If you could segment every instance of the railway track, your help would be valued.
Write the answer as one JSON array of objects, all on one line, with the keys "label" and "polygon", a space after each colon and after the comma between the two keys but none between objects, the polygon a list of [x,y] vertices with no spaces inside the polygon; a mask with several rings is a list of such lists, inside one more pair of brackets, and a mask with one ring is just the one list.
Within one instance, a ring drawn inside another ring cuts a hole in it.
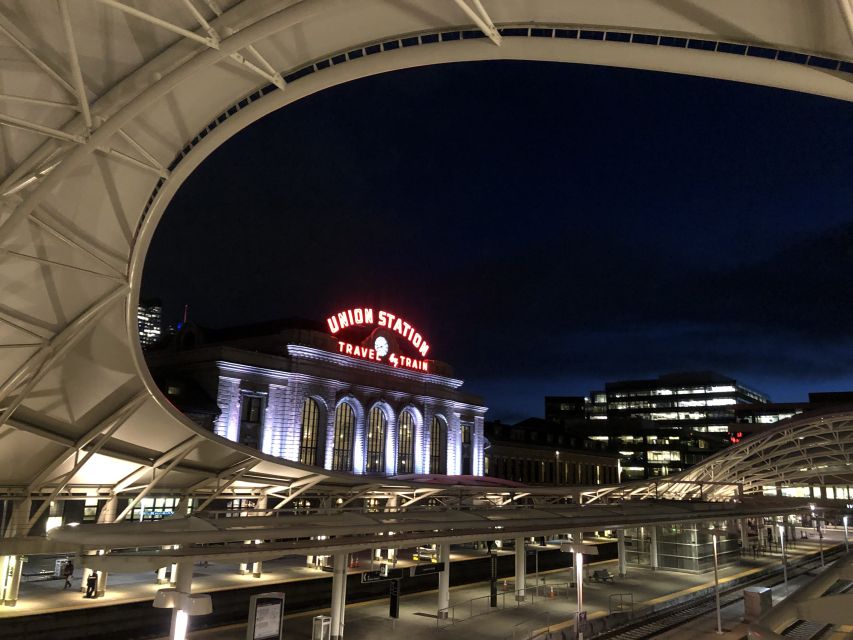
[{"label": "railway track", "polygon": [[[683,604],[670,607],[638,620],[594,636],[595,640],[640,640],[652,638],[676,628],[692,619],[715,610],[715,598],[712,594]],[[782,571],[780,567],[772,576],[765,575],[720,591],[720,604],[721,608],[731,605],[743,599],[743,588],[767,582],[769,578],[773,580],[773,585],[782,584]],[[789,628],[783,635],[801,640],[814,640],[827,631],[825,625],[804,622],[800,627],[798,622]],[[788,575],[789,579],[806,573],[820,565],[820,558],[815,554],[789,564]],[[836,547],[824,554],[827,562],[842,554],[842,547]],[[853,585],[849,585],[843,589],[848,589]]]}]

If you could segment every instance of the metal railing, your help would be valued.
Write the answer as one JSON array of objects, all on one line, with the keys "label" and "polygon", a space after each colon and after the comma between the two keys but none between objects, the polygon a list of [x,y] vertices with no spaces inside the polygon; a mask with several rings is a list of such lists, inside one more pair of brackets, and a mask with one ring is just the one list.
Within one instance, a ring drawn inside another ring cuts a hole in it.
[{"label": "metal railing", "polygon": [[496,606],[491,606],[491,595],[482,596],[438,610],[436,622],[436,628],[441,629],[465,621],[478,616],[505,609],[531,605],[545,600],[569,599],[574,590],[569,583],[562,583],[531,585],[526,584],[523,589],[516,589],[513,583],[504,581],[504,584],[512,584],[512,589],[497,591]]},{"label": "metal railing", "polygon": [[633,612],[634,608],[634,604],[633,593],[615,593],[608,596],[610,613],[625,612]]}]

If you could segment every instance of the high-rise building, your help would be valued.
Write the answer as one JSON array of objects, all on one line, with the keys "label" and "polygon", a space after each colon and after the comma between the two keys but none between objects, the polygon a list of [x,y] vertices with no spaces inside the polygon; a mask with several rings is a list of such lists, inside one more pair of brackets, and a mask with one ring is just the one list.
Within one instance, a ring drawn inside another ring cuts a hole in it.
[{"label": "high-rise building", "polygon": [[[662,375],[654,379],[607,382],[603,390],[593,391],[585,401],[585,415],[581,419],[588,437],[620,455],[622,481],[669,475],[684,470],[733,442],[730,428],[744,407],[761,407],[770,401],[766,396],[731,378],[712,372],[688,372]],[[568,426],[578,426],[577,411],[566,412],[553,398],[545,398],[546,420]]]},{"label": "high-rise building", "polygon": [[142,345],[143,349],[147,349],[160,341],[162,333],[162,304],[161,300],[156,298],[140,301],[137,314],[139,339]]},{"label": "high-rise building", "polygon": [[741,405],[765,404],[769,402],[769,397],[746,386],[732,378],[711,372],[687,372],[662,375],[654,379],[607,382],[604,392],[596,391],[590,394],[588,413],[589,417],[624,418],[635,418],[652,421],[665,428],[681,429],[686,428],[700,432],[713,432],[728,433],[730,424],[735,423],[735,408]]}]

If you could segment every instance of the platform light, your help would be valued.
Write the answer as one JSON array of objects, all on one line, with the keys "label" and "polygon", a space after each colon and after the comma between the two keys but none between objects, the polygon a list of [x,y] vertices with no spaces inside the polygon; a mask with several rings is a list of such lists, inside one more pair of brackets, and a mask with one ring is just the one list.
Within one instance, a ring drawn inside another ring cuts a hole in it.
[{"label": "platform light", "polygon": [[188,616],[186,612],[182,610],[178,610],[176,613],[175,627],[174,640],[185,640],[188,624]]}]

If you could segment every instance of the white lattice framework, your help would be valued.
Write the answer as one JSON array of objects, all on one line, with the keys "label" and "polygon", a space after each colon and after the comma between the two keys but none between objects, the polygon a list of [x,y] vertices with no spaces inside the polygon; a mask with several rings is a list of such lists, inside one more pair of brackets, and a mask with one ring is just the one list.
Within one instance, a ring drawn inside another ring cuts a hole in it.
[{"label": "white lattice framework", "polygon": [[[829,486],[853,486],[853,412],[848,409],[807,414],[782,421],[768,430],[745,439],[739,445],[729,447],[681,473],[657,480],[639,482],[585,492],[586,501],[621,498],[656,498],[679,499],[700,497],[711,500],[761,493],[769,489],[774,494],[786,487]],[[822,492],[818,496],[826,498]]]},{"label": "white lattice framework", "polygon": [[[177,189],[198,164],[231,136],[264,115],[329,86],[392,70],[459,61],[522,59],[632,67],[742,81],[852,100],[853,16],[850,0],[722,0],[706,5],[687,0],[517,0],[241,0],[0,0],[0,391],[0,493],[17,500],[60,496],[72,491],[138,497],[157,489],[216,496],[242,489],[290,496],[320,482],[355,485],[359,480],[280,461],[202,431],[177,413],[153,387],[137,340],[136,309],[145,254],[157,223]],[[483,134],[472,121],[472,136]]]}]

